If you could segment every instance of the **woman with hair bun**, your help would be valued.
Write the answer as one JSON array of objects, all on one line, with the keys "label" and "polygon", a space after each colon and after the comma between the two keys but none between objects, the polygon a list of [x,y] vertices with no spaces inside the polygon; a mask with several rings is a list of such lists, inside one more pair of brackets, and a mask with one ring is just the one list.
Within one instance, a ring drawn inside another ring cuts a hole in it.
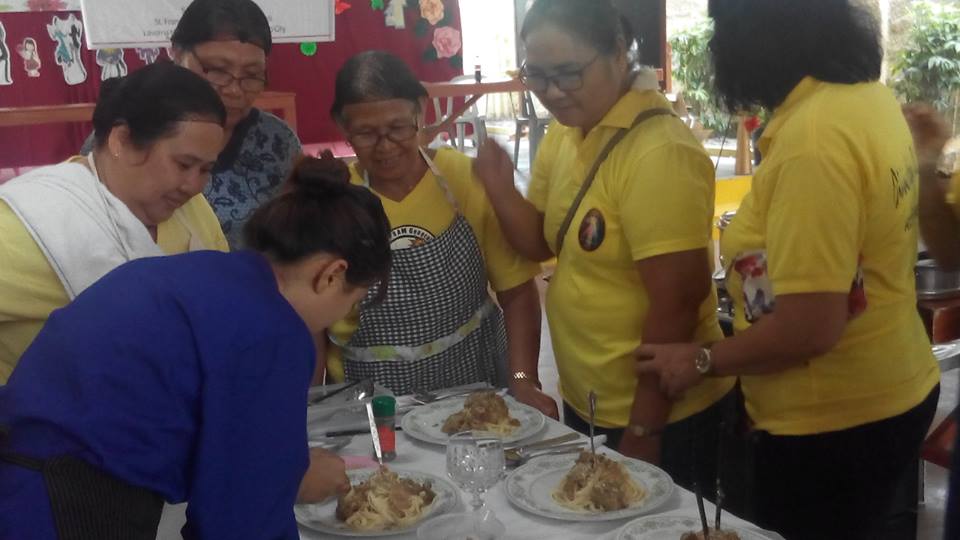
[{"label": "woman with hair bun", "polygon": [[22,354],[52,311],[63,306],[113,268],[135,258],[205,249],[227,250],[227,244],[216,217],[201,194],[223,144],[223,127],[227,113],[217,94],[202,77],[169,63],[158,63],[144,68],[125,78],[105,81],[94,114],[95,148],[87,157],[75,157],[62,164],[39,168],[0,186],[0,299],[0,384],[5,382]]},{"label": "woman with hair bun", "polygon": [[300,161],[290,181],[291,189],[259,209],[246,224],[245,239],[251,250],[229,253],[210,251],[136,260],[114,270],[53,315],[24,356],[6,386],[0,391],[0,464],[0,538],[38,538],[155,539],[163,503],[189,502],[184,538],[299,539],[292,505],[318,501],[350,488],[341,459],[322,450],[307,450],[305,401],[315,362],[314,336],[345,315],[373,286],[385,280],[390,267],[389,227],[379,200],[366,189],[349,184],[343,164],[331,158]]}]

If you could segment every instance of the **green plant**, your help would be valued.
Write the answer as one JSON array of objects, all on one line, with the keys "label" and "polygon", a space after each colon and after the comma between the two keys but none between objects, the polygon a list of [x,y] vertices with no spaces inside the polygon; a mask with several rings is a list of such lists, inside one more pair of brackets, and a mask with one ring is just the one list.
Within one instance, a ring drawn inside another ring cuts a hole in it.
[{"label": "green plant", "polygon": [[915,2],[912,8],[913,23],[906,48],[900,52],[892,67],[892,87],[901,99],[908,102],[919,101],[929,102],[951,119],[956,133],[960,108],[960,9],[929,1]]},{"label": "green plant", "polygon": [[712,89],[711,62],[708,49],[708,43],[712,34],[712,24],[705,19],[692,27],[673,36],[670,40],[673,62],[673,77],[680,83],[685,101],[706,128],[714,130],[719,136],[726,129],[728,135],[736,135],[736,125],[730,121],[730,114],[719,106]]}]

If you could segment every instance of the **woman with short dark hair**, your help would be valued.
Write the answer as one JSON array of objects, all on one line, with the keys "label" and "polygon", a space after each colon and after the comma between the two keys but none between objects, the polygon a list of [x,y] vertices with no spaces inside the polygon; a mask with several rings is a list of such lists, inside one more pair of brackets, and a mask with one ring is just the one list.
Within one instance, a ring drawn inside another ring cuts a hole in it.
[{"label": "woman with short dark hair", "polygon": [[756,522],[791,539],[886,539],[895,495],[906,481],[937,408],[940,375],[916,306],[914,272],[918,241],[918,167],[910,133],[894,95],[878,81],[883,53],[873,15],[856,0],[758,1],[714,0],[709,4],[715,32],[710,44],[720,95],[731,110],[764,106],[774,112],[759,143],[765,160],[732,222],[725,230],[720,249],[727,263],[727,287],[735,301],[736,335],[703,350],[699,345],[644,346],[640,351],[639,372],[658,374],[664,389],[675,395],[714,376],[739,376],[752,427]]},{"label": "woman with short dark hair", "polygon": [[222,146],[225,109],[217,94],[202,77],[168,62],[148,66],[122,79],[105,81],[94,113],[95,147],[87,157],[77,157],[58,165],[40,168],[0,186],[0,299],[0,385],[6,379],[51,312],[67,304],[83,290],[118,265],[137,258],[205,249],[228,250],[226,241],[214,214],[201,194]]},{"label": "woman with short dark hair", "polygon": [[[334,380],[372,378],[399,394],[477,382],[509,385],[517,398],[556,418],[556,403],[540,390],[537,369],[540,328],[539,294],[533,280],[540,268],[516,254],[502,234],[484,191],[473,175],[471,158],[453,149],[427,150],[420,146],[423,107],[427,97],[427,91],[401,59],[383,51],[368,51],[350,58],[338,72],[332,115],[357,153],[357,163],[351,167],[351,181],[377,195],[383,203],[392,228],[393,269],[384,303],[377,307],[360,304],[358,311],[331,329],[332,346],[327,365]],[[490,298],[489,289],[495,290],[498,302]]]},{"label": "woman with short dark hair", "polygon": [[313,336],[344,315],[367,294],[367,288],[385,280],[390,267],[387,221],[379,200],[364,189],[348,184],[346,166],[330,158],[304,160],[294,172],[290,191],[261,207],[246,224],[246,242],[253,250],[230,253],[205,252],[138,260],[117,268],[54,315],[28,350],[0,396],[0,474],[0,538],[131,540],[154,540],[163,503],[189,502],[183,538],[236,539],[299,539],[293,512],[294,502],[317,502],[349,488],[342,461],[334,455],[307,446],[305,401],[315,362]]}]

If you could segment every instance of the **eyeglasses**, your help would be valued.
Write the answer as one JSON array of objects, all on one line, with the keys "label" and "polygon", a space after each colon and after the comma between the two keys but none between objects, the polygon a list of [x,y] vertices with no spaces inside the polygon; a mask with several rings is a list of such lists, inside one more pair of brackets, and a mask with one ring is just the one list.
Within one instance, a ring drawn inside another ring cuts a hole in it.
[{"label": "eyeglasses", "polygon": [[520,70],[520,79],[528,89],[534,92],[546,92],[551,82],[558,90],[566,92],[580,90],[583,86],[583,74],[600,56],[599,52],[594,58],[587,62],[578,69],[570,70],[565,70],[552,76],[536,73],[530,73],[525,63]]},{"label": "eyeglasses", "polygon": [[253,76],[240,77],[236,77],[232,74],[222,69],[207,67],[194,51],[190,51],[197,60],[206,79],[213,85],[219,88],[227,87],[237,82],[240,89],[245,92],[253,93],[263,91],[266,85],[266,80],[264,76],[257,77]]},{"label": "eyeglasses", "polygon": [[368,149],[377,146],[384,137],[394,143],[399,143],[407,141],[415,137],[419,129],[416,124],[393,125],[383,131],[367,131],[350,134],[347,138],[349,143],[356,149]]}]

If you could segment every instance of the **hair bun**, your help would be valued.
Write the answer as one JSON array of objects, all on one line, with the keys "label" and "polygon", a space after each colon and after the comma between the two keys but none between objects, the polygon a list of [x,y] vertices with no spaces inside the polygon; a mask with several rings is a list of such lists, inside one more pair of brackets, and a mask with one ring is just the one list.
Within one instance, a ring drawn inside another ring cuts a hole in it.
[{"label": "hair bun", "polygon": [[316,196],[325,197],[342,195],[346,191],[350,178],[350,169],[343,160],[334,157],[331,151],[325,149],[318,158],[310,157],[305,157],[297,164],[290,179],[291,185],[294,190]]}]

